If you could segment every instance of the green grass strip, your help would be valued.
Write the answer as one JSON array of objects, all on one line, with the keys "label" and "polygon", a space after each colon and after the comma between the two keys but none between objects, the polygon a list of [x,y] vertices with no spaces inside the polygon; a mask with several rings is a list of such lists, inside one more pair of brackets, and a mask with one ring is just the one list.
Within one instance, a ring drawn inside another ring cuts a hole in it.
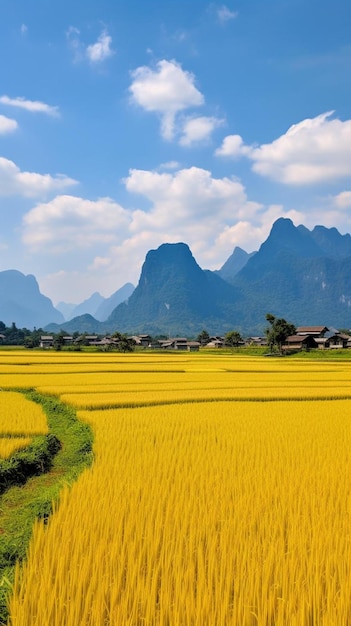
[{"label": "green grass strip", "polygon": [[[15,486],[8,488],[0,498],[0,622],[2,626],[6,625],[8,620],[8,598],[12,589],[15,564],[25,558],[32,532],[33,523],[38,517],[46,520],[52,511],[54,501],[57,501],[62,486],[69,484],[76,480],[81,472],[92,463],[92,450],[93,436],[91,428],[77,419],[75,410],[61,403],[56,397],[43,395],[34,391],[16,389],[25,394],[27,398],[41,405],[47,417],[49,429],[49,441],[60,441],[60,448],[50,461],[51,466],[46,473],[30,477],[22,486]],[[34,445],[41,445],[37,441]]]},{"label": "green grass strip", "polygon": [[46,435],[36,436],[31,444],[25,448],[11,455],[9,459],[4,459],[0,460],[0,495],[13,486],[23,485],[31,476],[39,475],[47,471],[51,468],[54,456],[59,450],[61,446],[60,442],[56,436],[51,433]]}]

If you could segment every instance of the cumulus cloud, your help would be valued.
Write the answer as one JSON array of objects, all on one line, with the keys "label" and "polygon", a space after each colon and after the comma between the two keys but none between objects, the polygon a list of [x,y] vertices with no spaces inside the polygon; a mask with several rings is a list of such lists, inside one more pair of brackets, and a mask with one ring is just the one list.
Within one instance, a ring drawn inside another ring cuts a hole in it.
[{"label": "cumulus cloud", "polygon": [[215,151],[216,156],[219,156],[237,158],[243,156],[249,156],[252,151],[251,147],[244,144],[243,140],[240,135],[230,135],[225,137],[223,141],[221,146]]},{"label": "cumulus cloud", "polygon": [[0,103],[9,106],[24,109],[27,111],[36,113],[37,112],[43,113],[55,117],[59,116],[59,108],[39,101],[28,100],[23,97],[10,98],[9,96],[5,95],[0,97]]},{"label": "cumulus cloud", "polygon": [[333,204],[339,209],[344,209],[351,208],[351,191],[343,191],[333,198]]},{"label": "cumulus cloud", "polygon": [[97,244],[111,245],[127,235],[130,218],[127,211],[117,203],[109,198],[103,198],[96,201],[92,201],[69,195],[61,195],[46,203],[41,203],[37,205],[26,214],[23,219],[23,242],[32,248],[37,249],[49,248],[57,253],[79,248],[87,248]]},{"label": "cumulus cloud", "polygon": [[201,117],[190,117],[186,119],[183,125],[182,132],[179,142],[182,146],[190,146],[196,143],[207,141],[210,137],[214,130],[223,124],[223,120],[213,117],[199,116]]},{"label": "cumulus cloud", "polygon": [[301,213],[295,210],[286,211],[282,205],[271,205],[257,214],[255,219],[251,221],[243,219],[239,221],[232,226],[226,226],[216,239],[216,245],[221,249],[233,249],[236,245],[244,248],[248,251],[257,250],[261,244],[265,241],[268,236],[274,221],[283,216],[292,220],[296,225],[303,221],[304,217]]},{"label": "cumulus cloud", "polygon": [[[199,168],[193,167],[172,173],[162,173],[140,170],[131,170],[125,184],[128,191],[139,194],[148,199],[152,206],[149,212],[134,210],[131,231],[135,233],[161,233],[164,241],[185,241],[190,245],[195,253],[199,254],[201,262],[209,262],[213,265],[225,251],[216,247],[215,241],[222,231],[244,219],[255,219],[262,207],[257,203],[248,201],[243,185],[236,180],[224,177],[219,179],[214,178],[209,171]],[[232,240],[227,245],[228,256],[232,251]]]},{"label": "cumulus cloud", "polygon": [[50,193],[64,190],[73,185],[77,184],[77,181],[64,175],[58,174],[54,177],[49,174],[41,174],[33,172],[22,171],[14,162],[3,157],[0,157],[0,196],[13,196],[36,197],[45,196]]},{"label": "cumulus cloud", "polygon": [[282,183],[294,185],[304,185],[334,181],[351,175],[351,119],[344,122],[337,119],[330,119],[334,112],[327,112],[311,119],[306,119],[290,127],[286,133],[270,143],[256,147],[244,145],[241,138],[237,135],[225,137],[222,145],[215,153],[221,156],[246,156],[253,161],[252,170],[261,175]]},{"label": "cumulus cloud", "polygon": [[0,135],[2,134],[6,134],[15,131],[18,127],[18,125],[16,121],[12,119],[2,115],[0,115]]},{"label": "cumulus cloud", "polygon": [[161,116],[161,133],[164,138],[170,140],[175,136],[175,118],[178,113],[191,107],[201,106],[204,102],[204,97],[195,85],[195,78],[193,74],[185,70],[175,61],[160,60],[156,65],[155,69],[145,66],[140,67],[132,72],[132,82],[129,89],[133,101],[147,111],[157,113]]},{"label": "cumulus cloud", "polygon": [[87,46],[86,50],[86,54],[90,62],[94,64],[102,62],[114,54],[114,50],[112,48],[112,38],[105,29],[100,35],[95,43]]},{"label": "cumulus cloud", "polygon": [[89,296],[92,290],[90,286],[98,282],[100,291],[108,295],[125,282],[137,282],[146,252],[166,242],[184,242],[188,244],[201,267],[211,269],[218,269],[231,254],[235,246],[239,245],[249,252],[257,248],[267,236],[273,221],[282,215],[304,224],[304,217],[293,211],[287,212],[280,206],[266,207],[249,199],[242,183],[238,179],[226,177],[215,178],[209,170],[194,167],[175,170],[153,171],[132,169],[124,182],[127,192],[141,196],[149,208],[126,209],[110,198],[102,198],[94,201],[71,195],[58,195],[52,201],[38,203],[23,217],[22,230],[22,241],[32,254],[42,255],[50,251],[50,267],[46,268],[51,280],[41,277],[40,283],[49,295],[67,299],[67,293],[80,294],[79,299]]},{"label": "cumulus cloud", "polygon": [[271,143],[263,145],[253,151],[251,157],[254,162],[253,169],[261,175],[290,184],[307,184],[335,180],[351,175],[351,120],[344,122],[337,119],[330,119],[332,112],[328,112],[311,119],[306,119],[290,128],[286,133]]}]

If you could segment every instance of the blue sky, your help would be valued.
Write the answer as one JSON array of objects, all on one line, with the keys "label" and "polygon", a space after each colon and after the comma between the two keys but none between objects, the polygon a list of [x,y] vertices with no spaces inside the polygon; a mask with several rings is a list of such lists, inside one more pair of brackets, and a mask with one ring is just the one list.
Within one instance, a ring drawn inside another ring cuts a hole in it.
[{"label": "blue sky", "polygon": [[196,0],[74,0],[2,0],[0,24],[1,77],[0,88],[0,270],[15,269],[36,276],[42,292],[54,301],[79,302],[96,291],[107,297],[127,281],[137,284],[145,254],[164,242],[187,242],[201,268],[219,269],[237,244],[249,252],[260,247],[277,217],[290,217],[295,224],[335,226],[343,233],[351,232],[351,6],[348,0],[240,0],[221,3]]}]

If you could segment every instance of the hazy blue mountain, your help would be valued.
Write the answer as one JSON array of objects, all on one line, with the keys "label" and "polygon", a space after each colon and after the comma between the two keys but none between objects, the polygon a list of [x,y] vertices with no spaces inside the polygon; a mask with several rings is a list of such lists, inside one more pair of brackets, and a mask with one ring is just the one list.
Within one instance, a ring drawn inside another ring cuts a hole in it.
[{"label": "hazy blue mountain", "polygon": [[14,322],[19,329],[25,327],[29,329],[43,327],[48,323],[53,321],[59,323],[64,320],[62,315],[53,305],[51,300],[40,292],[38,284],[33,275],[26,275],[16,270],[8,270],[0,272],[0,320],[9,326]]},{"label": "hazy blue mountain", "polygon": [[221,277],[221,278],[230,282],[239,271],[245,266],[248,261],[256,252],[248,253],[240,247],[236,246],[232,254],[223,265],[220,269],[215,272]]},{"label": "hazy blue mountain", "polygon": [[67,320],[71,319],[72,315],[72,313],[77,306],[77,304],[73,303],[68,303],[61,301],[56,305],[56,309],[60,311],[65,319],[66,320]]},{"label": "hazy blue mountain", "polygon": [[105,321],[116,307],[121,303],[128,299],[134,291],[134,285],[130,283],[126,283],[126,284],[116,291],[109,297],[103,300],[95,311],[94,316],[97,319],[101,321]]},{"label": "hazy blue mountain", "polygon": [[[324,256],[335,259],[340,258],[346,258],[351,255],[351,238],[350,234],[341,235],[336,228],[327,228],[323,226],[315,226],[311,233],[311,236],[322,252]],[[299,228],[304,228],[300,226]]]},{"label": "hazy blue mountain", "polygon": [[63,330],[68,334],[72,334],[76,332],[82,333],[95,334],[99,333],[104,332],[101,323],[89,314],[84,314],[61,324],[53,323],[48,324],[45,328],[45,331],[48,332],[57,333]]},{"label": "hazy blue mountain", "polygon": [[134,290],[134,286],[130,283],[127,283],[107,298],[104,298],[99,292],[94,292],[89,298],[78,304],[59,302],[56,308],[62,313],[66,321],[88,314],[100,321],[106,320],[116,306],[128,298]]},{"label": "hazy blue mountain", "polygon": [[94,292],[89,298],[85,300],[81,303],[76,306],[71,313],[71,320],[75,317],[81,316],[87,314],[91,314],[89,315],[95,316],[96,312],[99,307],[105,300],[103,296],[98,292]]}]

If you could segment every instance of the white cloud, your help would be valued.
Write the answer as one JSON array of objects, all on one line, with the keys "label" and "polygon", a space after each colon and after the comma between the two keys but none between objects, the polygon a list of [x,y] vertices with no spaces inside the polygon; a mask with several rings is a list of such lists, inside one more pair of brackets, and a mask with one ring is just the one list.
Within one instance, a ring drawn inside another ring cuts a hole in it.
[{"label": "white cloud", "polygon": [[71,186],[77,184],[77,181],[60,174],[53,176],[49,174],[40,174],[33,172],[22,171],[14,162],[3,157],[0,157],[0,196],[12,196],[37,197],[44,196],[52,192],[62,191]]},{"label": "white cloud", "polygon": [[223,124],[223,120],[213,117],[199,116],[201,117],[190,117],[186,119],[183,125],[182,132],[179,142],[182,146],[190,146],[196,143],[207,141],[214,130]]},{"label": "white cloud", "polygon": [[216,10],[217,16],[220,22],[224,23],[233,19],[237,18],[239,12],[231,10],[225,5],[216,8]]},{"label": "white cloud", "polygon": [[221,146],[215,151],[215,155],[218,156],[237,158],[243,156],[248,156],[252,152],[252,148],[244,144],[242,139],[240,135],[230,135],[225,137],[223,141]]},{"label": "white cloud", "polygon": [[23,217],[23,240],[25,244],[34,249],[41,249],[49,247],[53,252],[60,253],[79,248],[88,248],[97,244],[112,245],[125,237],[128,232],[130,217],[127,211],[117,203],[108,198],[103,198],[96,201],[87,200],[76,196],[64,195],[55,197],[51,202],[38,204]]},{"label": "white cloud", "polygon": [[86,54],[90,62],[94,64],[97,63],[101,63],[114,54],[114,51],[111,46],[112,44],[112,38],[105,29],[100,35],[96,43],[87,46],[86,50]]},{"label": "white cloud", "polygon": [[351,208],[351,191],[343,191],[333,198],[333,202],[338,209],[344,209]]},{"label": "white cloud", "polygon": [[215,269],[220,267],[238,245],[249,251],[257,249],[267,236],[274,221],[279,217],[289,217],[296,222],[304,224],[304,215],[294,210],[287,211],[280,205],[265,206],[249,200],[244,187],[241,182],[233,178],[215,178],[208,170],[193,167],[172,173],[138,170],[131,170],[125,184],[128,191],[142,195],[152,204],[149,212],[134,210],[130,230],[132,235],[123,245],[124,252],[133,245],[140,248],[143,252],[162,243],[182,241],[188,244],[201,267]]},{"label": "white cloud", "polygon": [[2,115],[0,115],[0,135],[2,134],[6,134],[15,131],[18,127],[18,125],[16,121],[12,119]]},{"label": "white cloud", "polygon": [[70,48],[73,54],[73,58],[76,63],[88,60],[91,65],[98,65],[100,64],[110,57],[116,53],[112,48],[112,38],[108,33],[106,29],[102,31],[95,43],[86,46],[81,40],[81,33],[79,29],[71,25],[66,32],[66,37]]},{"label": "white cloud", "polygon": [[[39,279],[45,293],[56,299],[73,298],[79,289],[81,299],[88,296],[99,284],[99,291],[108,295],[125,282],[130,281],[136,284],[147,252],[163,243],[183,241],[188,244],[201,267],[213,269],[219,268],[232,252],[235,244],[244,247],[247,242],[252,250],[261,242],[261,230],[269,211],[259,204],[248,200],[244,187],[239,181],[229,178],[216,178],[207,170],[193,167],[176,171],[161,172],[138,170],[131,170],[128,177],[124,182],[128,192],[143,196],[151,205],[148,210],[127,210],[109,198],[92,201],[73,196],[58,196],[49,202],[37,204],[23,219],[22,241],[31,253],[40,255],[50,251],[50,266],[46,271],[55,277],[49,280],[44,276]],[[239,239],[243,232],[239,225],[246,222],[252,226],[245,229],[247,240]],[[75,269],[74,273],[68,270],[73,265]],[[69,273],[56,273],[59,269]]]},{"label": "white cloud", "polygon": [[222,145],[215,153],[221,156],[246,156],[251,159],[253,163],[252,168],[256,173],[281,183],[295,185],[303,185],[335,181],[351,175],[351,119],[343,122],[338,119],[330,119],[334,112],[328,112],[311,119],[306,119],[290,127],[286,133],[270,143],[256,147],[244,145],[240,136],[234,135],[225,138]]},{"label": "white cloud", "polygon": [[351,175],[351,120],[344,122],[337,119],[329,119],[333,112],[328,112],[311,119],[306,119],[290,128],[286,133],[270,144],[263,145],[252,151],[253,170],[262,175],[289,184],[307,184],[335,180]]},{"label": "white cloud", "polygon": [[287,212],[280,206],[265,207],[248,199],[244,186],[237,179],[228,177],[216,178],[207,170],[195,167],[171,171],[130,170],[129,175],[124,181],[126,189],[129,193],[140,195],[149,205],[148,209],[126,209],[110,198],[103,198],[93,201],[70,195],[58,195],[51,201],[39,203],[24,216],[22,226],[22,241],[31,255],[36,254],[39,258],[49,252],[49,262],[45,266],[48,276],[39,277],[43,292],[56,299],[80,300],[90,295],[97,285],[100,292],[109,295],[125,282],[137,283],[146,253],[165,242],[173,243],[182,241],[188,244],[200,266],[204,268],[219,269],[232,252],[235,245],[239,245],[248,251],[256,250],[267,235],[274,220],[283,215],[304,224],[303,216],[294,211]]},{"label": "white cloud", "polygon": [[175,136],[175,118],[179,112],[192,107],[201,106],[204,102],[204,95],[196,88],[194,75],[184,69],[175,61],[160,60],[157,64],[155,69],[145,66],[140,67],[132,72],[132,83],[129,88],[133,101],[147,111],[158,113],[161,117],[161,133],[164,138],[170,140]]},{"label": "white cloud", "polygon": [[24,109],[30,112],[38,112],[46,114],[55,117],[59,116],[59,108],[39,101],[28,100],[22,97],[12,98],[6,95],[0,96],[0,103],[5,105]]},{"label": "white cloud", "polygon": [[255,219],[262,208],[259,204],[248,200],[244,188],[240,182],[227,178],[215,179],[209,171],[194,167],[172,173],[161,173],[139,170],[132,170],[125,182],[128,191],[143,195],[153,204],[150,212],[134,211],[131,230],[137,237],[139,232],[159,234],[161,241],[186,241],[204,264],[211,263],[212,267],[217,267],[224,255],[232,252],[231,241],[226,249],[216,246],[216,240],[224,230],[245,219]]},{"label": "white cloud", "polygon": [[28,29],[28,26],[27,28],[26,24],[22,23],[20,29],[22,35],[24,35],[27,33]]}]

